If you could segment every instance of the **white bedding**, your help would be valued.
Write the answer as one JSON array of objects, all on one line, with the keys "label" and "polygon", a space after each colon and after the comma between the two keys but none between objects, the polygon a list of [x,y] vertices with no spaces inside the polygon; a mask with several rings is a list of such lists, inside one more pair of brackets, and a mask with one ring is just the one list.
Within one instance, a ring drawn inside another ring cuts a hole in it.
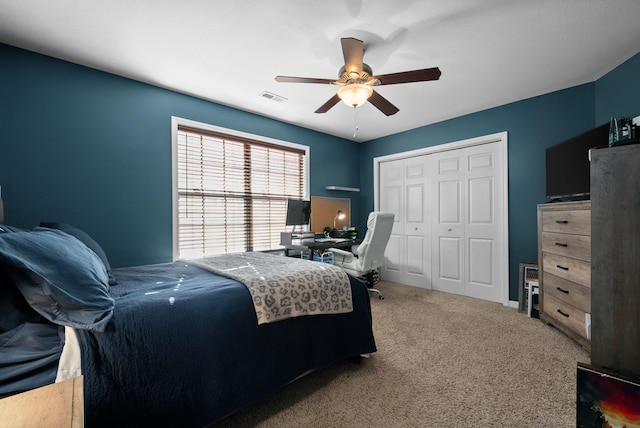
[{"label": "white bedding", "polygon": [[81,375],[81,356],[79,344],[74,329],[71,327],[65,326],[65,342],[59,362],[57,374],[55,382],[61,382]]}]

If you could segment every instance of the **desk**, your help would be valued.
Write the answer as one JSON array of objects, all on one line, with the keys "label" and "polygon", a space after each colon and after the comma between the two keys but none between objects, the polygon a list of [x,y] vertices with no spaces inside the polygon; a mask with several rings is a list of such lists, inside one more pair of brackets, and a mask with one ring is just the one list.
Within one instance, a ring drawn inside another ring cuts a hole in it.
[{"label": "desk", "polygon": [[321,239],[304,245],[285,244],[285,256],[290,256],[289,251],[300,251],[302,257],[307,250],[310,254],[308,258],[312,258],[313,251],[317,251],[321,252],[330,248],[336,248],[350,251],[353,245],[357,245],[363,241],[361,239],[341,238],[334,238],[330,240]]}]

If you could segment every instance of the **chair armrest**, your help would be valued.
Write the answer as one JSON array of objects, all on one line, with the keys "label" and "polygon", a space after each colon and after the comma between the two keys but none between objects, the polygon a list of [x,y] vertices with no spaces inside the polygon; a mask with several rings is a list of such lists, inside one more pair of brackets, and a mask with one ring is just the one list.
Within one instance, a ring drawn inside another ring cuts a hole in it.
[{"label": "chair armrest", "polygon": [[354,254],[350,252],[335,248],[330,248],[326,251],[333,253],[333,257],[334,263],[337,262],[341,264],[344,263],[350,263],[353,259],[354,258]]}]

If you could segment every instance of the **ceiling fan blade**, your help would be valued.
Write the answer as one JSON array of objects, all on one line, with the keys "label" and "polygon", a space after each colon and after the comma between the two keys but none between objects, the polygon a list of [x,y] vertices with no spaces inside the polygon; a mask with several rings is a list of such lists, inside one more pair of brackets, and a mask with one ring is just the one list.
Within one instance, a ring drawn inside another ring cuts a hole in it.
[{"label": "ceiling fan blade", "polygon": [[316,113],[325,113],[334,106],[341,100],[339,96],[336,94],[314,112]]},{"label": "ceiling fan blade", "polygon": [[423,69],[403,72],[386,74],[385,75],[373,76],[374,79],[378,79],[380,81],[379,85],[387,85],[405,83],[417,82],[434,80],[438,80],[441,74],[440,68],[434,66],[433,68]]},{"label": "ceiling fan blade", "polygon": [[276,76],[275,80],[278,82],[299,83],[307,83],[330,84],[335,84],[335,80],[330,79],[314,78],[295,77],[291,76]]},{"label": "ceiling fan blade", "polygon": [[393,115],[399,111],[399,109],[378,93],[378,92],[374,91],[368,101],[377,108],[383,113],[387,116]]},{"label": "ceiling fan blade", "polygon": [[362,68],[364,52],[363,41],[353,38],[342,38],[341,41],[345,65],[346,73],[356,72],[359,77],[362,72]]}]

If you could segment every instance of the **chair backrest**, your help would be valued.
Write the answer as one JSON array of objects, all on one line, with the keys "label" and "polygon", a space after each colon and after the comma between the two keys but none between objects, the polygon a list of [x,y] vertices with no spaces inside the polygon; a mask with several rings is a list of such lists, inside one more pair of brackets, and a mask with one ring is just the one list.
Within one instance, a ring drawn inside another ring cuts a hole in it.
[{"label": "chair backrest", "polygon": [[362,242],[355,251],[358,256],[357,262],[358,270],[363,271],[368,271],[382,266],[384,259],[384,253],[391,234],[394,221],[394,213],[375,211],[369,214],[367,222],[367,230]]}]

